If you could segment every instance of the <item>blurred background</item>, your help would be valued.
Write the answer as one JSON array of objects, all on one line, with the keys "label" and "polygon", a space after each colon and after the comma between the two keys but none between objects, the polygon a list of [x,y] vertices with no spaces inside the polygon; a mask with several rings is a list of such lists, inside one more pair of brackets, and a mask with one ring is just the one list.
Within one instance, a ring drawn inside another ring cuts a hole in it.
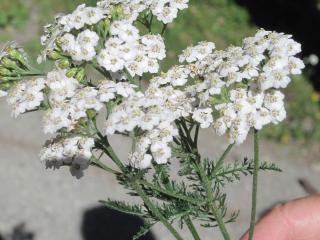
[{"label": "blurred background", "polygon": [[[231,44],[236,45],[245,37],[253,34],[258,27],[292,34],[294,39],[302,44],[303,48],[302,56],[307,66],[303,76],[295,77],[286,92],[288,115],[287,119],[283,124],[271,126],[263,130],[263,160],[275,162],[283,169],[283,173],[263,173],[260,178],[259,208],[261,213],[277,203],[304,196],[317,191],[313,186],[319,186],[320,180],[320,66],[320,43],[320,0],[190,0],[190,8],[183,11],[167,33],[168,60],[163,64],[166,67],[176,62],[176,56],[183,48],[202,40],[207,40],[215,42],[219,50]],[[62,170],[55,172],[46,171],[38,159],[38,152],[45,138],[41,132],[41,115],[34,113],[17,120],[10,119],[10,111],[3,100],[0,101],[0,240],[14,239],[69,240],[79,239],[90,240],[129,240],[142,223],[141,219],[132,218],[101,207],[96,200],[108,198],[125,198],[125,191],[118,187],[115,179],[91,168],[86,176],[79,181],[72,179],[67,170]],[[66,13],[72,10],[80,3],[95,4],[96,0],[0,0],[0,46],[7,41],[15,40],[26,48],[32,59],[35,59],[41,48],[39,41],[43,25],[51,22],[57,13]],[[226,187],[229,193],[230,211],[237,209],[241,210],[238,222],[230,225],[233,239],[238,239],[245,230],[249,221],[250,178],[244,177],[242,183],[235,183]],[[210,132],[202,132],[203,153],[212,158],[220,154],[227,143]],[[251,155],[251,140],[235,149],[230,157],[230,161]],[[147,235],[144,239],[151,240],[170,240],[171,236],[159,225],[154,228],[152,234]],[[204,230],[202,239],[220,239],[219,234]],[[123,145],[123,139],[114,138],[113,142],[115,147]],[[126,158],[125,150],[118,153]]]}]

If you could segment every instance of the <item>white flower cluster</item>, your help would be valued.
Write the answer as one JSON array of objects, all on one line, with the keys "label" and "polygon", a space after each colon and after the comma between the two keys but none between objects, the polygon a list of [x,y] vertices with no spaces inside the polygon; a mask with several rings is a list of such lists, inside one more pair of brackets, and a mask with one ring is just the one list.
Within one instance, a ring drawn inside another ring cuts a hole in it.
[{"label": "white flower cluster", "polygon": [[[55,168],[65,165],[71,166],[71,173],[78,177],[82,176],[84,170],[88,167],[93,156],[94,136],[97,132],[95,118],[103,108],[107,107],[107,118],[103,132],[107,135],[120,134],[131,137],[134,141],[133,148],[129,156],[130,165],[141,169],[150,167],[152,163],[166,164],[172,156],[171,148],[174,141],[178,140],[179,128],[187,121],[197,122],[201,128],[213,127],[219,135],[226,135],[231,143],[241,144],[246,138],[251,128],[259,130],[269,123],[277,124],[285,119],[284,95],[280,89],[287,87],[291,75],[301,74],[304,64],[300,59],[295,57],[301,50],[301,46],[288,35],[261,30],[253,37],[245,38],[241,47],[232,46],[222,51],[214,51],[216,44],[209,42],[202,42],[183,51],[179,58],[181,65],[174,66],[166,72],[152,78],[146,87],[140,81],[145,73],[159,73],[159,61],[167,57],[163,38],[159,35],[151,34],[141,35],[135,23],[140,14],[144,11],[144,18],[138,21],[147,21],[146,16],[154,15],[160,21],[166,24],[176,18],[178,11],[188,7],[188,0],[106,0],[98,2],[96,7],[79,6],[72,14],[58,17],[55,25],[47,26],[47,33],[42,38],[51,59],[59,61],[56,69],[48,73],[45,79],[41,78],[19,82],[11,88],[8,94],[8,101],[13,108],[13,116],[40,108],[45,110],[43,121],[45,133],[58,135],[52,140],[46,143],[41,153],[41,158],[48,167]],[[84,65],[91,65],[107,78],[103,80],[88,79]],[[58,64],[65,59],[68,66]],[[0,96],[8,93],[0,90]]]},{"label": "white flower cluster", "polygon": [[206,57],[210,54],[212,53],[212,52],[215,48],[215,44],[211,42],[207,42],[203,41],[205,42],[201,42],[195,46],[191,47],[186,48],[188,49],[183,50],[183,52],[179,57],[179,62],[181,63],[183,62],[192,63],[203,60]]},{"label": "white flower cluster", "polygon": [[177,16],[179,10],[182,10],[188,8],[188,1],[190,0],[153,0],[151,4],[151,9],[152,13],[156,16],[159,21],[161,21],[166,24],[171,23]]},{"label": "white flower cluster", "polygon": [[177,16],[179,10],[182,10],[188,8],[188,4],[189,0],[104,0],[106,1],[101,1],[96,4],[105,10],[110,13],[110,11],[114,5],[121,4],[126,21],[127,20],[132,22],[136,20],[141,12],[146,11],[151,11],[153,15],[157,17],[157,19],[165,24],[171,23]]},{"label": "white flower cluster", "polygon": [[44,95],[42,91],[45,87],[45,80],[42,78],[32,80],[28,80],[17,83],[15,87],[10,90],[8,94],[7,101],[12,108],[13,108],[12,115],[16,117],[19,115],[28,111],[34,110],[41,105],[41,104],[44,99]]},{"label": "white flower cluster", "polygon": [[252,127],[258,130],[262,130],[262,127],[272,122],[276,124],[284,120],[286,116],[286,112],[284,106],[284,95],[279,91],[271,91],[266,94],[262,92],[258,93],[239,88],[241,89],[231,90],[230,95],[230,102],[217,105],[214,107],[220,112],[220,117],[215,120],[214,127],[219,136],[227,132],[230,143],[241,144],[246,138],[249,132]]},{"label": "white flower cluster", "polygon": [[[206,43],[207,48],[203,47],[203,42],[199,46],[188,48],[180,57],[180,61],[190,63],[188,66],[193,76],[197,76],[203,81],[187,87],[187,92],[193,96],[197,96],[199,100],[199,106],[206,109],[199,111],[195,111],[193,118],[200,123],[202,127],[209,127],[209,123],[213,121],[213,126],[219,135],[227,134],[230,143],[235,143],[240,144],[245,140],[249,131],[252,127],[258,130],[267,124],[271,122],[276,124],[284,120],[286,116],[286,112],[284,106],[284,96],[279,89],[287,87],[290,80],[290,75],[300,74],[304,66],[303,61],[293,56],[301,51],[301,45],[292,40],[290,35],[287,35],[261,30],[253,37],[244,39],[242,47],[230,47],[224,51],[216,51],[212,53],[213,45]],[[218,113],[219,117],[214,120],[209,116],[209,111],[208,106],[214,108]]]},{"label": "white flower cluster", "polygon": [[72,175],[78,178],[83,177],[83,171],[89,167],[92,156],[92,149],[94,146],[94,138],[78,137],[74,137],[63,139],[55,139],[47,142],[40,152],[40,159],[45,162],[47,168],[59,169],[62,166],[66,165],[70,166],[70,171]]},{"label": "white flower cluster", "polygon": [[66,52],[71,56],[74,61],[91,61],[96,55],[95,47],[97,46],[99,40],[99,36],[94,32],[87,29],[78,34],[77,38],[73,35],[69,33],[64,34],[61,39],[61,44],[62,50]]},{"label": "white flower cluster", "polygon": [[[97,26],[100,22],[105,20],[112,23],[109,30],[111,37],[105,43],[105,47],[98,55],[98,63],[108,71],[116,72],[125,68],[133,75],[141,75],[146,72],[157,73],[159,68],[157,60],[162,60],[165,56],[165,47],[162,38],[157,35],[153,36],[149,35],[141,37],[135,24],[141,12],[145,11],[154,15],[157,19],[165,24],[172,22],[177,16],[178,11],[188,7],[188,0],[108,0],[98,2],[96,7],[88,7],[84,4],[78,6],[76,10],[70,14],[57,17],[55,24],[45,26],[45,33],[41,38],[41,42],[46,48],[38,59],[38,62],[45,60],[47,54],[58,46],[75,61],[91,61],[97,56],[96,49],[99,40],[99,36],[91,26]],[[113,19],[113,14],[120,15],[117,19]]]},{"label": "white flower cluster", "polygon": [[145,73],[157,73],[159,70],[159,65],[158,60],[164,59],[166,55],[165,46],[162,37],[159,35],[146,35],[141,37],[139,34],[139,30],[127,21],[115,21],[110,28],[110,34],[113,36],[107,40],[105,44],[105,48],[103,48],[97,57],[98,64],[108,71],[115,73],[121,71],[127,70],[131,76],[141,76]]},{"label": "white flower cluster", "polygon": [[75,11],[70,14],[63,16],[59,19],[59,25],[60,23],[63,27],[64,32],[69,32],[74,29],[78,30],[83,28],[84,26],[89,25],[87,26],[93,25],[97,23],[106,17],[105,14],[108,13],[101,8],[97,7],[88,7],[84,4],[82,4],[77,7]]},{"label": "white flower cluster", "polygon": [[55,133],[63,128],[69,131],[73,130],[76,126],[79,120],[87,117],[87,110],[91,110],[100,111],[103,106],[101,102],[99,101],[98,90],[93,87],[83,87],[73,78],[67,78],[65,70],[54,70],[56,71],[49,72],[47,76],[47,85],[49,89],[49,103],[51,108],[45,112],[44,119],[44,133]]},{"label": "white flower cluster", "polygon": [[[39,64],[40,63],[46,60],[48,52],[56,49],[58,40],[62,39],[62,50],[70,54],[73,60],[78,61],[84,60],[89,61],[96,55],[95,48],[99,39],[98,35],[94,32],[83,28],[88,27],[96,24],[100,21],[106,18],[107,12],[103,9],[99,7],[88,7],[84,4],[77,6],[75,11],[70,14],[62,16],[57,16],[54,24],[49,24],[44,27],[44,34],[41,38],[41,44],[46,47],[37,60]],[[80,31],[81,33],[76,37],[71,32],[75,32]]]},{"label": "white flower cluster", "polygon": [[114,108],[107,121],[105,131],[107,135],[111,135],[115,133],[135,133],[135,130],[143,132],[134,136],[137,140],[134,152],[130,153],[130,161],[132,165],[138,168],[145,168],[150,166],[152,159],[159,164],[163,164],[167,162],[171,156],[171,151],[170,144],[178,133],[174,125],[175,120],[180,118],[189,116],[192,110],[191,103],[192,99],[187,98],[184,92],[173,88],[168,82],[167,73],[163,76],[152,79],[149,87],[144,93],[140,92],[135,93],[118,106]]},{"label": "white flower cluster", "polygon": [[200,127],[203,128],[209,128],[213,121],[212,111],[213,112],[211,108],[206,108],[204,109],[197,109],[193,112],[193,116],[192,117],[196,122],[200,123]]},{"label": "white flower cluster", "polygon": [[117,98],[121,97],[124,99],[128,98],[134,95],[135,91],[136,85],[130,84],[126,82],[119,82],[117,83],[113,81],[107,80],[104,81],[98,85],[99,100],[103,103],[107,103],[111,100],[117,99]]}]

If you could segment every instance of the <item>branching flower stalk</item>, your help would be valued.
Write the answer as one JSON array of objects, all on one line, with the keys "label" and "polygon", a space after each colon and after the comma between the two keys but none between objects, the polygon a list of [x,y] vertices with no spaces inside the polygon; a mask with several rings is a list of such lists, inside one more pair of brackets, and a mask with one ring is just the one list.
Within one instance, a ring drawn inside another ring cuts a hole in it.
[{"label": "branching flower stalk", "polygon": [[[226,224],[236,220],[238,212],[228,213],[224,184],[240,180],[240,176],[253,174],[252,214],[249,239],[253,238],[256,209],[258,171],[263,170],[281,171],[275,165],[259,161],[258,131],[268,124],[278,124],[285,119],[284,94],[280,91],[289,84],[291,75],[301,74],[304,64],[296,55],[301,51],[301,45],[293,40],[292,36],[260,29],[253,37],[245,38],[240,46],[231,46],[224,50],[216,50],[213,42],[201,42],[184,50],[178,57],[179,63],[165,71],[160,69],[161,62],[166,58],[165,33],[180,11],[188,8],[188,0],[103,0],[92,6],[80,5],[70,14],[58,16],[53,24],[47,25],[41,40],[43,50],[37,62],[52,61],[54,66],[48,73],[44,73],[29,65],[29,60],[23,49],[15,43],[8,43],[0,52],[0,97],[6,97],[14,117],[36,111],[43,112],[43,131],[53,137],[45,143],[40,153],[40,158],[47,168],[54,169],[68,167],[73,176],[80,178],[91,165],[117,177],[119,185],[127,189],[130,196],[141,198],[142,204],[135,204],[109,199],[100,202],[107,207],[142,218],[145,223],[132,240],[136,240],[145,235],[156,223],[162,223],[176,240],[186,239],[178,229],[187,227],[194,240],[201,240],[201,232],[197,226],[212,228],[218,226],[224,240],[231,239]],[[225,136],[228,146],[219,159],[209,159],[202,156],[199,150],[199,134],[209,128],[214,129],[217,136]],[[255,133],[254,159],[226,163],[227,156],[232,148],[243,143],[252,129]],[[120,159],[108,140],[115,135],[131,139],[132,145],[127,159]],[[178,169],[173,168],[170,162],[179,162]],[[117,167],[110,167],[112,161]]]}]

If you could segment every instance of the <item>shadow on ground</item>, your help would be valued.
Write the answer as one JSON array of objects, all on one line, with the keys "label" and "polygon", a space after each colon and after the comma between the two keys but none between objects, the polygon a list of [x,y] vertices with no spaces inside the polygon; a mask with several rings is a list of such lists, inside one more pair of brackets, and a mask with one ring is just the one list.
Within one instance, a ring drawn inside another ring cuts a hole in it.
[{"label": "shadow on ground", "polygon": [[[294,39],[302,43],[303,49],[303,55],[306,56],[313,54],[320,56],[320,36],[318,27],[320,26],[320,13],[319,6],[317,6],[317,1],[313,0],[259,0],[236,0],[237,3],[247,8],[251,16],[251,20],[258,26],[270,30],[275,30],[281,32],[289,33],[293,35]],[[320,64],[318,64],[311,79],[316,89],[320,91]]]},{"label": "shadow on ground", "polygon": [[[132,238],[139,230],[143,224],[143,220],[137,217],[126,214],[104,207],[97,207],[92,209],[86,210],[83,217],[82,226],[82,234],[84,240],[111,240],[115,239],[120,240],[132,240]],[[139,239],[141,240],[156,240],[152,233],[148,233],[148,234]]]},{"label": "shadow on ground", "polygon": [[10,234],[6,235],[5,236],[0,233],[0,240],[34,240],[35,234],[27,230],[24,223],[22,223],[16,226],[15,226]]}]

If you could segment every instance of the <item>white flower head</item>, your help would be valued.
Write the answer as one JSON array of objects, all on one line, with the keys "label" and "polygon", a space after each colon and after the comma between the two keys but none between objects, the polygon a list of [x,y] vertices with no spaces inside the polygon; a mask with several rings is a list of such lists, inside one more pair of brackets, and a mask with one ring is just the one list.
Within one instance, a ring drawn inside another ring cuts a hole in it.
[{"label": "white flower head", "polygon": [[212,110],[211,108],[208,108],[204,109],[198,109],[194,111],[192,118],[199,123],[201,128],[206,128],[210,127],[210,126],[213,122]]}]

